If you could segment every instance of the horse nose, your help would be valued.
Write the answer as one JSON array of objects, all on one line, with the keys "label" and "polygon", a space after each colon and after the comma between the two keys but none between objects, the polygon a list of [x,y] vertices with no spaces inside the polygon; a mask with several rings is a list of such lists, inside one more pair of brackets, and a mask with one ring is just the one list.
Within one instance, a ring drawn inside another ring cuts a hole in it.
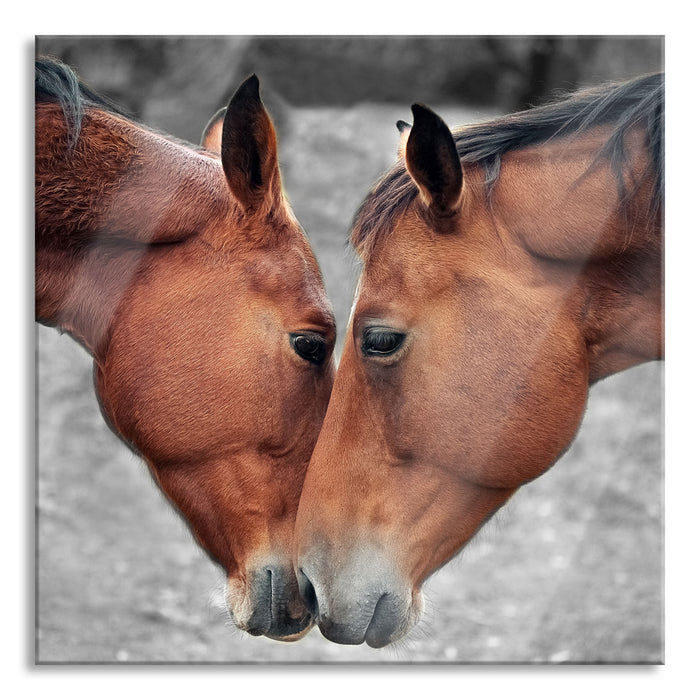
[{"label": "horse nose", "polygon": [[242,620],[231,610],[237,625],[253,636],[264,636],[281,641],[293,641],[301,637],[313,624],[313,618],[302,602],[294,573],[276,565],[268,565],[257,570],[250,576],[248,594],[251,605],[247,619]]},{"label": "horse nose", "polygon": [[306,607],[312,617],[316,619],[318,615],[318,602],[313,584],[305,574],[301,568],[297,573],[297,577],[300,593]]},{"label": "horse nose", "polygon": [[379,565],[375,557],[366,560],[353,556],[334,574],[324,567],[316,569],[310,559],[307,568],[300,567],[297,573],[301,595],[307,607],[311,611],[322,634],[329,640],[338,644],[355,645],[365,643],[374,648],[383,647],[404,636],[417,620],[420,614],[420,602],[414,603],[410,585],[399,577],[389,564]]},{"label": "horse nose", "polygon": [[401,629],[405,615],[402,611],[403,605],[400,597],[392,593],[371,594],[357,597],[357,606],[354,617],[348,618],[348,621],[337,621],[329,615],[320,615],[318,619],[319,629],[326,638],[336,643],[350,645],[358,645],[364,643],[373,648],[381,648],[395,641],[398,637],[403,636],[403,629],[397,636],[397,631]]}]

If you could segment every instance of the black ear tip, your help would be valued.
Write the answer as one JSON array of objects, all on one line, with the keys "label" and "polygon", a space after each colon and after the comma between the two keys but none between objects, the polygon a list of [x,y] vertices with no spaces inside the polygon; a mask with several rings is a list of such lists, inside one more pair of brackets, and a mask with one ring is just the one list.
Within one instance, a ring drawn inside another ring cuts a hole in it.
[{"label": "black ear tip", "polygon": [[435,119],[437,116],[435,112],[425,105],[421,103],[414,103],[411,107],[412,112],[415,120],[430,118],[431,119]]},{"label": "black ear tip", "polygon": [[260,82],[258,77],[254,72],[243,84],[246,88],[248,92],[252,93],[259,94]]},{"label": "black ear tip", "polygon": [[396,122],[396,126],[399,132],[402,133],[407,130],[411,128],[411,124],[403,120],[399,120]]},{"label": "black ear tip", "polygon": [[259,80],[256,74],[253,74],[243,81],[232,98],[232,102],[237,99],[248,98],[259,99],[259,86],[260,88]]},{"label": "black ear tip", "polygon": [[416,126],[419,130],[428,129],[434,129],[446,132],[450,132],[449,127],[438,114],[428,107],[420,103],[416,103],[411,107],[414,117],[414,125],[412,132],[416,130]]}]

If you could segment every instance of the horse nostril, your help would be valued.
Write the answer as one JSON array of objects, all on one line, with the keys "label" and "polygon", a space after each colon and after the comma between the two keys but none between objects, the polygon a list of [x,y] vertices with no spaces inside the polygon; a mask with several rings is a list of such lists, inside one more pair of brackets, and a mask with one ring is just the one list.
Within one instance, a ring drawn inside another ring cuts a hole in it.
[{"label": "horse nostril", "polygon": [[301,569],[300,569],[297,577],[301,596],[306,606],[313,618],[318,617],[318,603],[314,588],[311,582]]}]

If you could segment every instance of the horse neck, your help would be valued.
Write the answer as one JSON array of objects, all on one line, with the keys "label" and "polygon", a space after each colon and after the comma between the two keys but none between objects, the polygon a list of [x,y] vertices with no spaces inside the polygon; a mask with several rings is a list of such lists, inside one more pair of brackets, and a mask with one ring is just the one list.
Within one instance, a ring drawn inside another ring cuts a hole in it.
[{"label": "horse neck", "polygon": [[570,310],[583,335],[588,351],[590,383],[643,362],[663,359],[663,303],[661,210],[654,205],[654,182],[644,133],[632,132],[625,139],[629,158],[624,171],[624,185],[635,193],[622,205],[619,196],[618,183],[608,163],[603,161],[590,167],[608,135],[602,130],[591,134],[588,139],[528,149],[504,159],[500,179],[494,194],[494,210],[501,226],[507,229],[527,255],[538,282],[549,279],[564,298],[561,303]]},{"label": "horse neck", "polygon": [[229,214],[224,179],[217,162],[112,115],[92,110],[86,114],[78,143],[71,154],[66,151],[66,137],[61,111],[55,105],[38,105],[36,114],[35,209],[35,279],[36,317],[39,322],[67,331],[98,359],[119,304],[134,278],[152,258],[154,245],[180,242]]},{"label": "horse neck", "polygon": [[661,226],[658,220],[653,229],[653,239],[641,241],[642,246],[612,255],[603,261],[593,261],[584,269],[582,277],[582,297],[584,304],[582,311],[583,328],[588,350],[590,383],[644,362],[663,359],[664,355],[663,284],[661,242]]}]

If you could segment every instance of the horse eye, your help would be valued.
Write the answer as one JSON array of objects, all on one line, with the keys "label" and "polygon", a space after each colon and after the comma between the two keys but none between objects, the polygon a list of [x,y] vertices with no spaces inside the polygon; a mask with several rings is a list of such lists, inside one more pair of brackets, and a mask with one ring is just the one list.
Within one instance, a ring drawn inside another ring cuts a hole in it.
[{"label": "horse eye", "polygon": [[362,351],[365,356],[384,356],[392,354],[398,350],[402,345],[405,339],[405,334],[384,329],[374,329],[370,328],[364,332],[362,344]]},{"label": "horse eye", "polygon": [[325,359],[326,355],[326,345],[325,340],[322,336],[311,333],[305,333],[303,334],[290,334],[290,344],[296,353],[305,360],[317,365],[321,365]]}]

